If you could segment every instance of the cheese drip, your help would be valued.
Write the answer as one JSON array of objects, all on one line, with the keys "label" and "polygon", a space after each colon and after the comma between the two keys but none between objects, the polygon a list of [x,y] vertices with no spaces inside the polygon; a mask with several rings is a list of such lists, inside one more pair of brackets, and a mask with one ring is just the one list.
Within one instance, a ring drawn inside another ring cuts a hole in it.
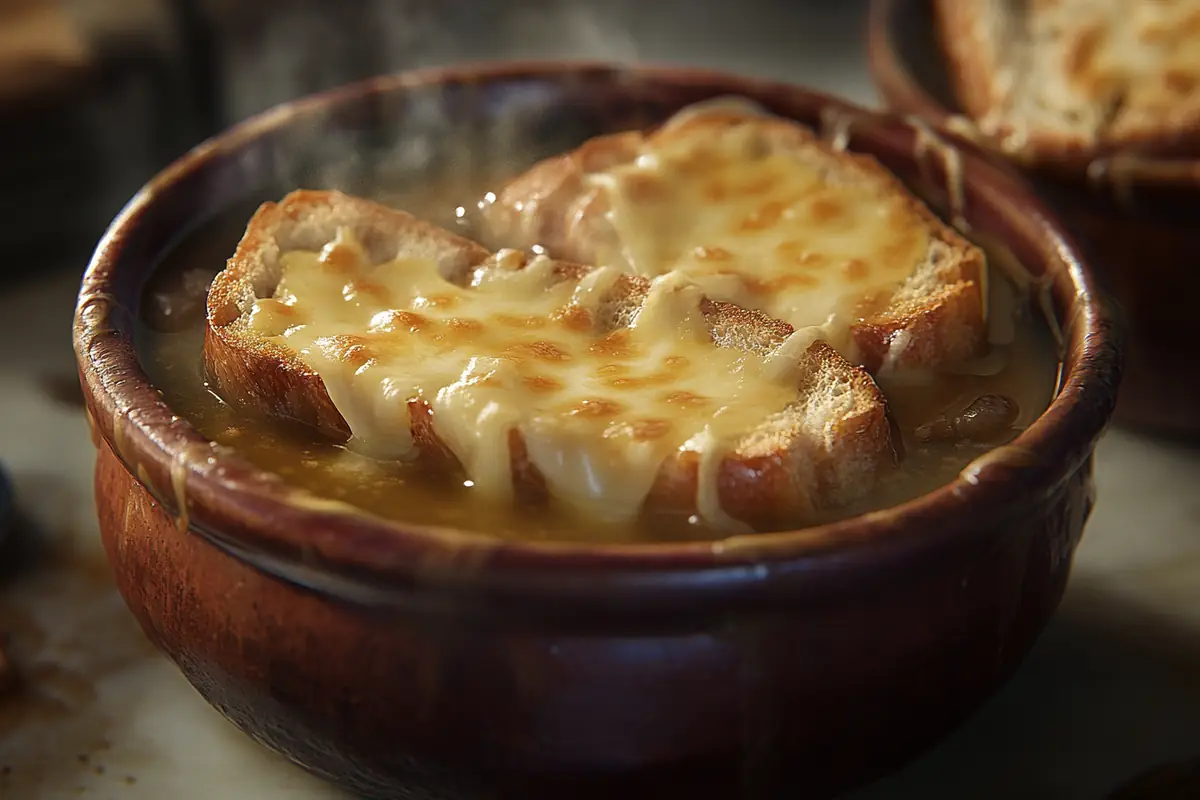
[{"label": "cheese drip", "polygon": [[828,342],[852,362],[858,360],[849,329],[881,299],[894,295],[924,259],[928,246],[927,224],[907,194],[877,182],[827,178],[821,165],[801,154],[773,152],[758,125],[693,126],[697,118],[726,108],[685,109],[646,144],[634,161],[584,176],[586,181],[608,201],[609,237],[597,236],[595,260],[645,277],[678,271],[701,287],[707,296],[762,310]]},{"label": "cheese drip", "polygon": [[665,461],[680,450],[698,451],[703,464],[695,505],[704,521],[733,530],[745,528],[722,511],[717,486],[719,462],[744,433],[798,400],[793,364],[802,352],[784,343],[770,358],[716,345],[701,309],[702,291],[677,271],[658,276],[628,327],[614,329],[603,308],[622,276],[616,268],[598,268],[578,280],[562,280],[551,261],[538,256],[526,265],[517,253],[503,253],[473,273],[466,287],[447,280],[431,260],[403,259],[372,266],[348,232],[344,231],[321,252],[289,252],[282,254],[282,278],[274,297],[257,300],[248,324],[265,337],[291,349],[320,376],[351,431],[350,448],[380,459],[413,459],[419,452],[411,431],[409,400],[422,400],[430,406],[436,437],[457,457],[476,492],[498,501],[513,499],[514,430],[528,460],[543,477],[548,492],[557,502],[604,521],[625,522],[638,514]]}]

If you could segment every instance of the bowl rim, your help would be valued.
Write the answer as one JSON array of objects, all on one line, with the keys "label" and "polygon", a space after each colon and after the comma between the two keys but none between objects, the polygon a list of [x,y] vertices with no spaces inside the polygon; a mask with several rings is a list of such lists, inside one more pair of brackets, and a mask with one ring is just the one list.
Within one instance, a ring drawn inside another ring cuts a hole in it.
[{"label": "bowl rim", "polygon": [[[939,557],[956,544],[979,546],[995,521],[1055,493],[1088,459],[1111,418],[1120,371],[1119,331],[1077,248],[1026,185],[1008,171],[965,150],[960,155],[967,186],[991,199],[1049,264],[1058,259],[1071,289],[1073,368],[1061,370],[1060,390],[1047,410],[1013,441],[972,462],[952,482],[898,506],[815,527],[710,541],[607,544],[502,540],[479,533],[385,520],[338,502],[317,499],[227,453],[173,414],[142,368],[131,336],[133,315],[118,299],[125,247],[144,214],[187,175],[204,171],[208,162],[308,115],[430,85],[547,81],[554,84],[590,76],[618,83],[632,78],[662,87],[692,86],[717,93],[802,99],[826,109],[877,116],[844,101],[794,85],[693,68],[586,61],[502,61],[418,70],[372,78],[276,106],[201,144],[162,171],[131,199],[104,234],[84,275],[74,320],[73,339],[96,446],[106,443],[136,481],[178,518],[179,525],[268,573],[315,588],[359,598],[361,591],[438,587],[605,604],[618,594],[634,603],[673,600],[686,605],[744,595],[747,589],[768,591],[782,583],[816,589],[855,563],[865,573],[881,575],[925,557]],[[904,119],[878,117],[878,135],[912,140],[921,133]]]},{"label": "bowl rim", "polygon": [[1200,158],[1181,156],[1172,157],[1122,153],[1100,157],[1088,162],[1082,170],[1069,166],[1060,169],[1040,161],[1028,164],[1016,154],[995,147],[981,134],[977,133],[966,116],[942,102],[922,82],[897,44],[893,22],[907,12],[907,5],[916,2],[927,3],[931,0],[870,0],[867,15],[867,43],[868,65],[872,80],[889,107],[900,113],[915,115],[926,120],[947,136],[979,147],[988,153],[1021,167],[1029,166],[1036,171],[1096,186],[1110,184],[1115,191],[1127,191],[1134,188],[1179,190],[1200,186]]}]

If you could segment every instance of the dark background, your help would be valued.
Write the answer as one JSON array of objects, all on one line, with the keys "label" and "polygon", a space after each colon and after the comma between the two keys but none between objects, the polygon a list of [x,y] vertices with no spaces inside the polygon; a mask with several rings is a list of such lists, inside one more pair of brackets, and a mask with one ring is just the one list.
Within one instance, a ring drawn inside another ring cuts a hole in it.
[{"label": "dark background", "polygon": [[82,260],[109,220],[148,177],[191,146],[236,121],[290,98],[378,73],[466,60],[561,57],[687,63],[806,83],[862,100],[865,1],[790,0],[377,0],[0,0],[0,153],[0,248],[11,257],[1,270],[21,277]]},{"label": "dark background", "polygon": [[[274,103],[371,74],[463,60],[566,57],[686,63],[806,84],[864,103],[875,102],[865,66],[864,0],[157,0],[0,0],[0,341],[11,343],[0,356],[0,455],[16,481],[19,500],[35,510],[41,525],[91,532],[90,479],[93,453],[79,409],[51,399],[76,380],[68,333],[79,273],[107,221],[150,175],[206,136]],[[1064,604],[1017,677],[955,735],[897,775],[851,795],[854,800],[1016,800],[1092,800],[1154,765],[1195,757],[1200,736],[1200,651],[1194,591],[1200,560],[1200,501],[1186,489],[1198,480],[1196,453],[1116,432],[1103,441],[1097,463],[1098,513],[1091,521]],[[86,614],[70,622],[80,607],[67,575],[47,597],[28,602],[72,609],[57,622],[64,631],[94,627]],[[40,749],[56,771],[78,765],[67,736]],[[137,643],[142,640],[116,598],[110,595],[113,628]],[[107,655],[91,637],[88,665]],[[1200,797],[1193,789],[1145,797]],[[186,703],[182,692],[171,700],[187,715]]]}]

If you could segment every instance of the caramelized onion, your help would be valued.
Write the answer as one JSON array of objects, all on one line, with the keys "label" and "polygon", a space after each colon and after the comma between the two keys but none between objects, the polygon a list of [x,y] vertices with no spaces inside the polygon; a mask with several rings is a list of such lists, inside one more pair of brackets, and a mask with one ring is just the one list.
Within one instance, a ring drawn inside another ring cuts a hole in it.
[{"label": "caramelized onion", "polygon": [[937,419],[918,427],[914,433],[916,440],[923,442],[955,440],[960,441],[989,441],[1011,428],[1019,414],[1019,407],[1013,399],[1005,395],[995,394],[986,394],[979,397],[958,413],[943,415]]}]

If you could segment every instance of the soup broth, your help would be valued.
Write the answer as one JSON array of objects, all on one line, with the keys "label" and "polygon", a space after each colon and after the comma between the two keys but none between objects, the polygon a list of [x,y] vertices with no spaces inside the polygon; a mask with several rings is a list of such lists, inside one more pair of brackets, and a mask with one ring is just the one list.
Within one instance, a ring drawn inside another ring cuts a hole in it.
[{"label": "soup broth", "polygon": [[[163,261],[144,293],[139,342],[147,372],[177,414],[189,420],[203,436],[235,450],[245,460],[321,497],[342,501],[382,517],[409,523],[456,527],[506,539],[600,542],[638,542],[718,539],[728,534],[684,514],[645,513],[633,524],[609,525],[547,506],[490,505],[476,498],[465,478],[432,473],[420,464],[376,461],[319,438],[311,431],[251,415],[225,404],[206,384],[202,363],[205,293],[211,280],[234,251],[254,208],[237,207],[185,235]],[[1058,369],[1057,349],[1048,327],[1029,299],[1019,297],[1003,266],[1007,257],[1001,249],[989,247],[989,298],[993,335],[1005,341],[1006,358],[986,357],[970,367],[975,374],[908,375],[902,378],[876,378],[889,401],[902,453],[898,468],[884,474],[867,499],[803,523],[823,522],[905,502],[950,481],[973,459],[1010,439],[1045,411],[1056,389]],[[417,195],[381,196],[382,200],[467,236],[478,234],[471,224],[473,200],[485,194],[455,181]],[[1008,398],[1015,418],[1010,428],[983,441],[962,441],[953,436],[956,418],[983,396]],[[1006,331],[1010,309],[1014,325]]]}]

